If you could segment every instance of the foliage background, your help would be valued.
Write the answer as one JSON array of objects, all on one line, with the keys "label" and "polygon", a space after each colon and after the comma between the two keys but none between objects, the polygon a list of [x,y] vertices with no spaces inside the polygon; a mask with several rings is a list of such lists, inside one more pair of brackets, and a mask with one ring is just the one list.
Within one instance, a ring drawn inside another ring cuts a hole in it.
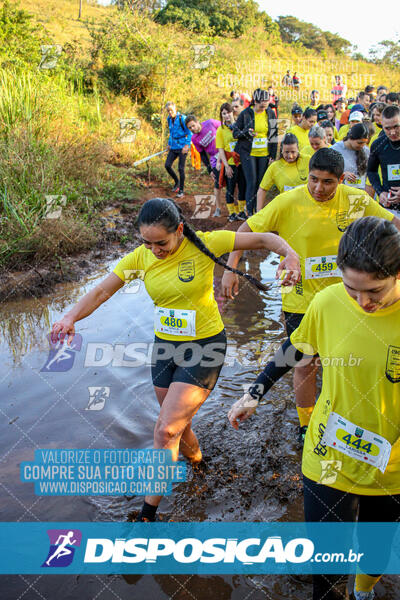
[{"label": "foliage background", "polygon": [[[217,117],[220,104],[228,99],[231,89],[250,92],[257,87],[274,84],[281,98],[281,115],[287,114],[295,100],[305,107],[310,89],[317,88],[328,101],[335,73],[341,73],[354,93],[370,83],[388,85],[392,89],[400,89],[398,62],[399,53],[395,42],[384,42],[385,56],[372,62],[354,60],[349,54],[349,42],[291,17],[280,17],[276,22],[258,9],[254,0],[172,0],[162,5],[155,0],[118,0],[118,5],[105,7],[83,2],[82,19],[78,20],[78,3],[73,0],[25,0],[21,6],[5,0],[0,8],[0,267],[17,267],[46,259],[45,247],[55,257],[90,246],[96,242],[98,210],[114,198],[134,199],[143,184],[143,175],[165,179],[162,157],[137,168],[131,168],[134,161],[165,148],[166,136],[163,108],[167,100],[174,99],[182,113],[194,112],[200,118]],[[54,236],[48,220],[44,219],[47,195],[67,195],[66,218],[58,224]],[[134,143],[120,143],[119,118],[139,118],[140,126]],[[42,44],[61,44],[62,52],[54,69],[40,69]],[[193,44],[213,45],[214,51],[207,68],[196,68]],[[299,72],[303,82],[300,93],[280,87],[286,69]]]}]

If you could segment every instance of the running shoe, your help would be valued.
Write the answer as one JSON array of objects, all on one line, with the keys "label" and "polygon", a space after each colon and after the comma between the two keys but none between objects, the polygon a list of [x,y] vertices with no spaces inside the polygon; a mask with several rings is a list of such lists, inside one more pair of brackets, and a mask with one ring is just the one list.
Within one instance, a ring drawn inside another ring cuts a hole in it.
[{"label": "running shoe", "polygon": [[220,207],[219,209],[218,206],[215,210],[214,214],[211,216],[216,217],[220,217],[221,215]]},{"label": "running shoe", "polygon": [[209,470],[210,469],[211,457],[208,456],[203,454],[203,456],[201,460],[197,462],[193,463],[194,462],[191,463],[192,467],[193,474],[196,475],[205,476],[206,474]]},{"label": "running shoe", "polygon": [[233,222],[238,220],[238,217],[236,213],[232,213],[228,218],[228,222]]},{"label": "running shoe", "polygon": [[182,198],[184,196],[184,192],[183,191],[179,191],[176,196],[176,198]]},{"label": "running shoe", "polygon": [[299,444],[304,445],[305,436],[307,431],[308,426],[306,425],[302,426],[304,427],[299,427],[298,432],[298,440]]},{"label": "running shoe", "polygon": [[237,220],[241,220],[245,221],[247,218],[246,213],[243,211],[242,211],[237,214]]},{"label": "running shoe", "polygon": [[179,184],[175,184],[172,189],[172,192],[175,193],[179,191]]},{"label": "running shoe", "polygon": [[140,514],[140,510],[133,522],[159,522],[160,520],[158,514],[156,514],[154,520],[148,519],[150,518],[142,517]]}]

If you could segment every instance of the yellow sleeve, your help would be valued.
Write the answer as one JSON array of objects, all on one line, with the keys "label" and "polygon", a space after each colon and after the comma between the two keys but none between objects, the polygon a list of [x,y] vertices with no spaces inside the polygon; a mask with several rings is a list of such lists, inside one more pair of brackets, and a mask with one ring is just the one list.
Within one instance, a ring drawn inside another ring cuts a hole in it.
[{"label": "yellow sleeve", "polygon": [[320,292],[318,292],[310,304],[298,328],[291,334],[290,339],[292,345],[297,349],[309,356],[312,356],[318,353],[318,332],[319,328],[318,323],[318,299]]},{"label": "yellow sleeve", "polygon": [[338,139],[339,141],[343,139],[345,137],[349,130],[349,126],[347,125],[345,125],[341,127],[338,133]]},{"label": "yellow sleeve", "polygon": [[300,155],[299,168],[301,169],[303,168],[309,170],[309,164],[311,156],[311,155],[304,154],[302,149],[301,153],[300,151]]},{"label": "yellow sleeve", "polygon": [[308,145],[303,147],[301,151],[301,154],[304,156],[308,157],[309,160],[314,153],[314,150],[310,144]]},{"label": "yellow sleeve", "polygon": [[376,201],[369,196],[369,203],[367,207],[366,205],[364,216],[374,216],[385,219],[389,221],[393,221],[394,215],[392,213],[380,205],[378,201]]},{"label": "yellow sleeve", "polygon": [[278,163],[272,163],[267,169],[262,179],[259,187],[263,189],[264,190],[269,190],[274,184],[275,183],[274,178],[276,167],[274,166]]},{"label": "yellow sleeve", "polygon": [[137,278],[141,278],[141,272],[143,269],[143,264],[141,270],[140,266],[140,262],[139,258],[141,251],[142,246],[135,249],[135,250],[124,257],[119,261],[113,271],[122,281],[132,280]]},{"label": "yellow sleeve", "polygon": [[217,149],[224,149],[224,138],[222,126],[220,126],[217,130],[216,134],[216,138],[215,143]]},{"label": "yellow sleeve", "polygon": [[235,231],[219,230],[220,231],[204,232],[200,231],[196,231],[196,234],[213,254],[218,257],[226,253],[229,253],[233,251],[235,239]]},{"label": "yellow sleeve", "polygon": [[279,227],[281,208],[279,200],[282,194],[280,194],[261,210],[249,218],[248,218],[246,222],[250,229],[254,232],[260,233],[272,231],[279,231]]}]

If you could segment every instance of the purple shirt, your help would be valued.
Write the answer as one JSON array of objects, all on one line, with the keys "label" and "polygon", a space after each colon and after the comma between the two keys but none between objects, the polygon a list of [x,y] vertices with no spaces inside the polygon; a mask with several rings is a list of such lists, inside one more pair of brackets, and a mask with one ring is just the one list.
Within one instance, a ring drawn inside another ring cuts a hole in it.
[{"label": "purple shirt", "polygon": [[215,145],[216,133],[221,124],[218,120],[210,119],[201,123],[201,131],[192,135],[191,141],[199,153],[206,151],[210,159],[210,163],[212,168],[216,167],[218,152]]}]

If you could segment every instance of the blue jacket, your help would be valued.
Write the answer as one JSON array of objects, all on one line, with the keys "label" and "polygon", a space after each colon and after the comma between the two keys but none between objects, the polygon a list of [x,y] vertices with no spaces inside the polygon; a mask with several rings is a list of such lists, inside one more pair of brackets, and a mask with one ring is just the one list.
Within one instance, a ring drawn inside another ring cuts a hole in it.
[{"label": "blue jacket", "polygon": [[186,145],[190,146],[191,142],[191,138],[192,134],[188,129],[185,124],[185,115],[178,112],[177,113],[174,120],[169,116],[167,117],[167,121],[169,129],[170,135],[169,134],[168,144],[172,150],[180,150]]}]

